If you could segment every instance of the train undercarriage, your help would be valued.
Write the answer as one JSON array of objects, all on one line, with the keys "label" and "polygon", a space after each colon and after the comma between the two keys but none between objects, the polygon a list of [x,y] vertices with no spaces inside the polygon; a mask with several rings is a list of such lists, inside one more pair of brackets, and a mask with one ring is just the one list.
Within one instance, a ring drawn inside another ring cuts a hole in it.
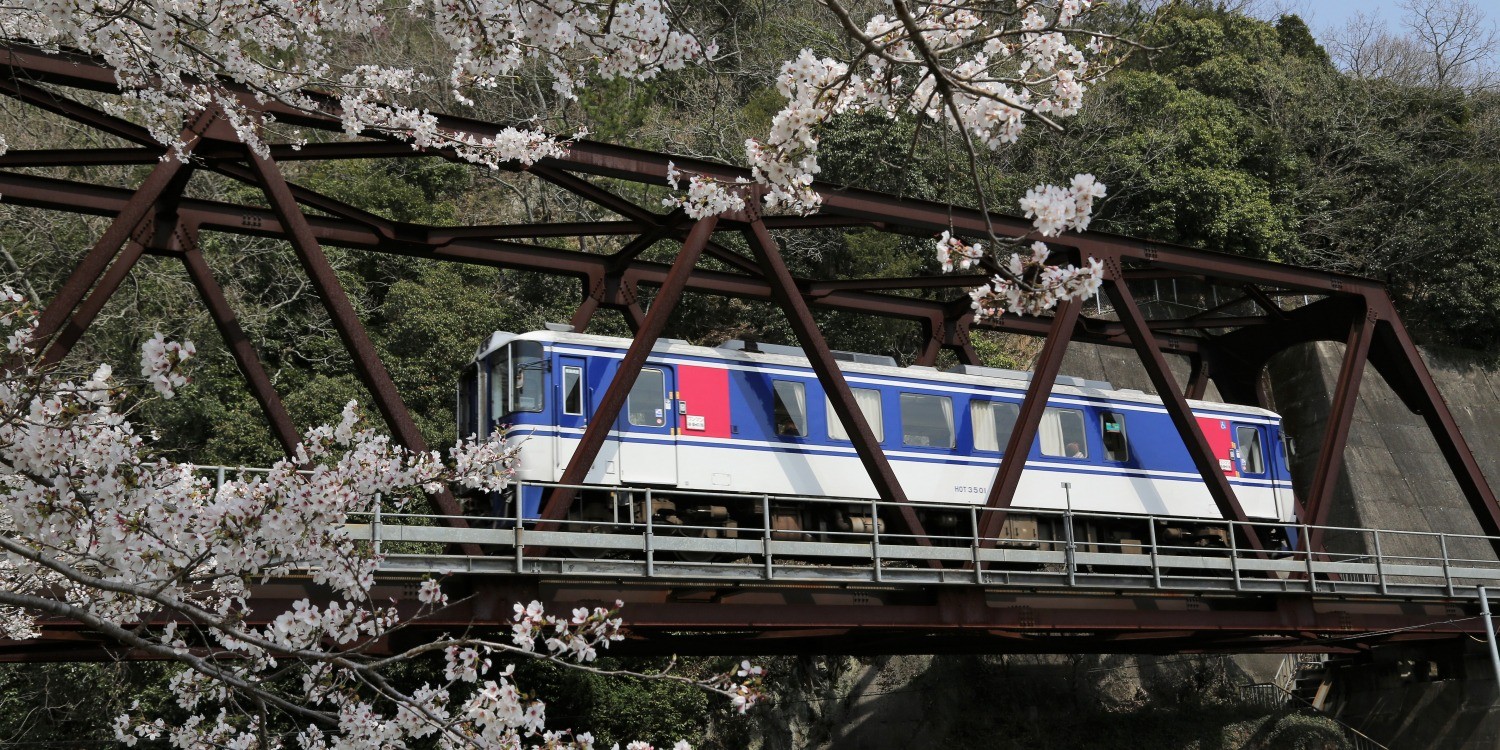
[{"label": "train undercarriage", "polygon": [[[649,525],[656,534],[715,539],[760,539],[768,534],[772,540],[830,543],[864,543],[877,533],[883,544],[909,544],[917,541],[905,533],[895,508],[860,501],[791,499],[772,496],[684,493],[665,488],[648,492],[643,487],[620,490],[585,490],[579,493],[565,525],[570,530],[598,532],[637,533]],[[1243,539],[1231,540],[1229,524],[1211,519],[1155,518],[1015,510],[1007,512],[995,546],[1017,549],[1059,550],[1071,540],[1077,551],[1149,554],[1153,547],[1163,553],[1193,554],[1197,551],[1226,550],[1244,543]],[[975,528],[985,510],[979,507],[945,506],[916,509],[917,518],[934,545],[967,547],[977,543]],[[718,557],[694,552],[693,562],[716,561]],[[513,501],[507,497],[502,517],[513,517]],[[1281,530],[1272,528],[1273,541],[1280,540]]]}]

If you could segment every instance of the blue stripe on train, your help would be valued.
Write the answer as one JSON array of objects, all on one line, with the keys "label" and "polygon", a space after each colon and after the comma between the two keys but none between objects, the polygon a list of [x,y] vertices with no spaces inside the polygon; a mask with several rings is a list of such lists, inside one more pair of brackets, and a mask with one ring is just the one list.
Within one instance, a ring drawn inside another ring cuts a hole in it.
[{"label": "blue stripe on train", "polygon": [[[1123,469],[1085,464],[1070,466],[1043,466],[1029,460],[1025,470],[1061,473],[1075,473],[1197,483],[1203,481],[1199,475],[1179,476],[1142,470]],[[854,453],[804,447],[795,444],[776,446],[696,442],[679,438],[676,444],[683,444],[724,449],[856,458]],[[999,461],[972,461],[959,457],[926,459],[902,456],[891,460],[948,465],[995,467]],[[1272,487],[1291,490],[1292,483],[1272,480],[1243,481],[1230,478],[1231,485],[1247,487]],[[618,439],[627,442],[660,445],[672,443],[674,441],[611,435],[609,439]],[[548,437],[571,438],[576,439],[578,435],[565,435],[556,430],[532,427],[527,434]]]}]

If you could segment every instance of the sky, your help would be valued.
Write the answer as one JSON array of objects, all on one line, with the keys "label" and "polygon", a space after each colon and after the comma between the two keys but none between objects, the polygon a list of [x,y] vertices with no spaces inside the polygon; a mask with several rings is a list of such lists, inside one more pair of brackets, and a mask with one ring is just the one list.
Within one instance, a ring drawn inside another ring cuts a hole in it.
[{"label": "sky", "polygon": [[[1348,19],[1359,13],[1372,17],[1376,15],[1394,30],[1398,29],[1403,12],[1397,5],[1397,0],[1279,0],[1266,3],[1267,7],[1281,6],[1303,18],[1316,35],[1326,30],[1342,28]],[[1477,4],[1492,17],[1500,14],[1500,0],[1479,0]],[[1486,6],[1492,4],[1498,6],[1492,11]]]},{"label": "sky", "polygon": [[[1348,21],[1360,14],[1383,23],[1387,30],[1394,35],[1405,35],[1407,31],[1402,24],[1407,13],[1401,6],[1400,0],[1244,0],[1246,12],[1257,17],[1272,20],[1284,13],[1295,13],[1307,23],[1315,38],[1322,42],[1332,34],[1342,31]],[[1500,0],[1467,0],[1485,19],[1487,25],[1500,35]],[[1500,60],[1491,59],[1490,66],[1500,65]],[[1496,56],[1500,58],[1500,49],[1496,49]],[[1440,3],[1448,0],[1435,0]]]}]

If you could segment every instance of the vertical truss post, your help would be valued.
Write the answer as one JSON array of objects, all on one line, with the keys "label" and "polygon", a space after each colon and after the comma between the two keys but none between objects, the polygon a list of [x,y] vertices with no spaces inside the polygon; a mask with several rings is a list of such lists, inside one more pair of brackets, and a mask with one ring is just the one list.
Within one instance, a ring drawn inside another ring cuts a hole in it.
[{"label": "vertical truss post", "polygon": [[1190,355],[1190,372],[1186,389],[1186,398],[1196,400],[1202,399],[1206,393],[1211,375],[1209,366],[1205,355],[1201,353]]},{"label": "vertical truss post", "polygon": [[790,272],[783,261],[776,242],[757,215],[751,222],[747,240],[771,288],[772,296],[782,308],[807,357],[835,412],[843,424],[881,500],[895,504],[906,531],[915,537],[918,544],[925,546],[931,545],[892,468],[855,399]]},{"label": "vertical truss post", "polygon": [[951,319],[946,322],[946,333],[947,345],[963,364],[976,365],[982,364],[973,344],[973,332],[972,325],[975,313],[971,310],[955,319]]},{"label": "vertical truss post", "polygon": [[262,410],[273,433],[288,455],[292,455],[300,439],[292,420],[263,367],[252,344],[241,327],[222,289],[213,276],[196,241],[185,247],[181,257],[191,280],[207,307],[224,341]]},{"label": "vertical truss post", "polygon": [[1248,525],[1249,521],[1228,480],[1213,453],[1170,368],[1122,275],[1118,257],[1111,257],[1106,260],[1107,275],[1106,286],[1117,313],[1148,374],[1216,505],[1225,519],[1235,522],[1245,529],[1248,545],[1263,556],[1264,547],[1254,527]]},{"label": "vertical truss post", "polygon": [[[1317,527],[1326,525],[1342,464],[1344,450],[1350,430],[1364,368],[1368,358],[1372,332],[1379,315],[1366,304],[1361,303],[1353,313],[1345,350],[1326,425],[1326,429],[1308,495],[1305,499],[1307,515],[1303,521]],[[1310,533],[1306,549],[1310,552],[1322,551],[1323,528],[1315,528]]]},{"label": "vertical truss post", "polygon": [[920,324],[924,340],[923,350],[916,357],[913,364],[930,367],[935,365],[939,354],[944,344],[944,338],[943,319],[936,314],[922,320]]},{"label": "vertical truss post", "polygon": [[[640,336],[642,331],[647,325],[647,315],[640,306],[638,301],[631,301],[630,303],[619,308],[628,326],[632,332],[633,336]],[[653,300],[652,309],[657,305]]]},{"label": "vertical truss post", "polygon": [[[296,201],[288,184],[276,163],[247,150],[252,170],[295,250],[300,263],[322,300],[362,382],[371,393],[379,410],[399,442],[412,451],[427,451],[427,445],[383,364],[375,347],[358,318],[356,312],[315,236],[307,218]],[[444,489],[432,495],[439,512],[450,517],[447,523],[460,528],[468,528],[461,507],[448,490]],[[465,555],[482,556],[482,549],[472,543],[462,545]]]},{"label": "vertical truss post", "polygon": [[[682,249],[643,319],[630,346],[615,371],[559,481],[562,485],[577,485],[585,480],[588,472],[615,423],[642,368],[682,295],[683,291],[697,261],[712,236],[717,223],[717,217],[708,217],[695,223],[684,242]],[[576,495],[576,489],[558,488],[551,492],[541,514],[542,521],[557,521],[564,518]]]},{"label": "vertical truss post", "polygon": [[986,547],[993,547],[1002,529],[1007,511],[1011,506],[1031,447],[1036,437],[1042,417],[1084,302],[1076,300],[1064,300],[1057,305],[1043,348],[1035,365],[1015,424],[1008,439],[996,477],[990,488],[980,529],[980,543]]},{"label": "vertical truss post", "polygon": [[[180,191],[190,170],[179,159],[169,158],[157,163],[148,177],[131,197],[96,243],[79,262],[54,298],[41,313],[32,340],[37,349],[43,349],[75,311],[85,296],[96,284],[119,254],[122,246],[150,219],[150,212],[158,200],[173,190]],[[100,308],[114,290],[99,290],[104,292],[97,304]],[[128,272],[128,265],[117,274],[116,287]]]},{"label": "vertical truss post", "polygon": [[580,333],[584,332],[601,304],[603,278],[597,275],[591,275],[582,281],[582,299],[571,318],[570,323],[574,331]]},{"label": "vertical truss post", "polygon": [[[1485,535],[1500,538],[1500,504],[1484,476],[1453,415],[1437,388],[1419,353],[1389,299],[1382,293],[1379,298],[1367,294],[1366,302],[1380,316],[1371,343],[1371,357],[1388,382],[1408,406],[1421,414],[1477,518]],[[1500,542],[1495,542],[1496,552],[1500,556]]]}]

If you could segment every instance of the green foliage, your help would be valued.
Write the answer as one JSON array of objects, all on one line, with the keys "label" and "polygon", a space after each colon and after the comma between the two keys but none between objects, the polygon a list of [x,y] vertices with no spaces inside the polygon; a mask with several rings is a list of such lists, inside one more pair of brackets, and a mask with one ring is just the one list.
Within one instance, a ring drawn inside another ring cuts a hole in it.
[{"label": "green foliage", "polygon": [[1347,750],[1351,745],[1335,722],[1323,716],[1298,713],[1290,713],[1276,721],[1263,741],[1257,746],[1277,750]]},{"label": "green foliage", "polygon": [[0,665],[0,746],[81,747],[94,745],[112,746],[116,743],[110,726],[113,719],[131,709],[132,703],[139,701],[140,710],[167,717],[180,715],[164,681],[170,669],[165,665],[147,662],[120,662],[116,663],[17,663]]},{"label": "green foliage", "polygon": [[[521,685],[548,700],[548,725],[563,727],[575,727],[591,732],[601,748],[633,740],[644,740],[658,747],[671,747],[675,741],[685,739],[697,747],[707,728],[711,698],[699,689],[673,682],[630,680],[585,673],[544,662],[522,664],[517,673]],[[602,658],[596,665],[602,669],[626,669],[648,672],[669,666],[666,660],[655,660]]]}]

